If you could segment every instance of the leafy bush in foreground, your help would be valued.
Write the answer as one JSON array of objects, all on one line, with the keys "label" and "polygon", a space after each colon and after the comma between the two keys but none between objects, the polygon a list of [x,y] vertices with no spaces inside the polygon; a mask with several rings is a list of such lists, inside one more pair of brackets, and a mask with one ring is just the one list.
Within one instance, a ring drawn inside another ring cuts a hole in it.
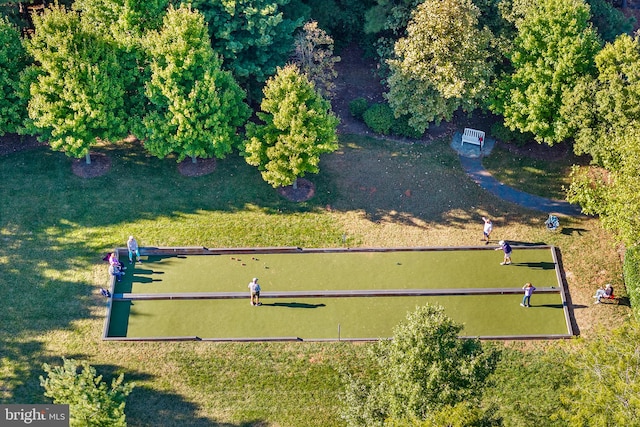
[{"label": "leafy bush in foreground", "polygon": [[[377,368],[371,377],[358,377],[350,373],[345,374],[346,391],[343,396],[345,406],[343,417],[349,425],[360,426],[384,425],[385,420],[392,419],[398,422],[406,420],[431,420],[446,407],[454,407],[463,402],[476,407],[483,390],[485,380],[495,368],[497,360],[496,353],[484,350],[480,341],[475,339],[462,339],[458,337],[463,327],[446,316],[443,308],[426,305],[407,315],[407,319],[394,328],[393,340],[379,341],[370,355]],[[473,411],[462,411],[471,415]]]},{"label": "leafy bush in foreground", "polygon": [[70,404],[70,425],[76,427],[103,426],[113,427],[126,426],[125,415],[124,411],[126,398],[134,387],[134,383],[123,383],[124,379],[123,374],[113,379],[110,386],[102,381],[102,376],[96,374],[96,370],[85,361],[78,364],[75,360],[63,358],[63,366],[53,367],[45,363],[42,367],[49,377],[45,378],[40,377],[40,383],[45,389],[45,396],[52,398],[54,404]]}]

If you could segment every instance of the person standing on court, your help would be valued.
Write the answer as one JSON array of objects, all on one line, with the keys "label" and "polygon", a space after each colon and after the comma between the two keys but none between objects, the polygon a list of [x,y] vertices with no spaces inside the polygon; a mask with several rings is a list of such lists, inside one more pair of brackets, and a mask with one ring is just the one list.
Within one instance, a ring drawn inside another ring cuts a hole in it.
[{"label": "person standing on court", "polygon": [[519,304],[523,307],[531,307],[530,303],[530,299],[532,294],[536,289],[531,283],[527,282],[523,287],[524,291],[524,296],[522,302]]},{"label": "person standing on court", "polygon": [[499,243],[500,247],[494,250],[498,250],[502,249],[504,253],[504,257],[503,262],[499,263],[502,265],[508,265],[512,263],[511,259],[512,249],[510,245],[506,242],[504,240],[500,240]]},{"label": "person standing on court", "polygon": [[250,291],[251,305],[254,306],[260,306],[261,304],[259,300],[260,298],[260,289],[261,291],[260,285],[256,282],[258,282],[258,278],[253,278],[251,282],[247,285]]},{"label": "person standing on court", "polygon": [[135,254],[137,259],[137,263],[141,263],[139,247],[137,242],[133,235],[130,235],[127,242],[128,254],[130,263],[134,262],[133,261],[133,254]]},{"label": "person standing on court", "polygon": [[484,222],[483,232],[483,236],[482,241],[486,240],[485,244],[489,244],[490,236],[491,233],[493,228],[493,224],[490,218],[482,217],[482,219]]}]

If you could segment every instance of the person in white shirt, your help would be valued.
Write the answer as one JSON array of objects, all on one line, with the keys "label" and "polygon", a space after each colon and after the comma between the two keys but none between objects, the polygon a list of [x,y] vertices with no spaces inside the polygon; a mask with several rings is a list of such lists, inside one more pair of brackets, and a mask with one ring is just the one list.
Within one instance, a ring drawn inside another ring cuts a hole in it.
[{"label": "person in white shirt", "polygon": [[141,263],[139,247],[137,242],[133,235],[130,235],[127,242],[128,254],[130,263],[134,262],[133,261],[133,254],[135,254],[137,259],[137,263]]},{"label": "person in white shirt", "polygon": [[490,218],[482,217],[482,218],[484,222],[483,232],[483,236],[482,241],[486,240],[486,244],[488,244],[490,239],[490,235],[492,231],[493,227],[493,224]]},{"label": "person in white shirt", "polygon": [[260,298],[260,290],[261,290],[260,286],[257,282],[258,280],[257,278],[253,278],[251,282],[247,285],[250,291],[251,305],[254,306],[258,306],[262,305],[259,300]]}]

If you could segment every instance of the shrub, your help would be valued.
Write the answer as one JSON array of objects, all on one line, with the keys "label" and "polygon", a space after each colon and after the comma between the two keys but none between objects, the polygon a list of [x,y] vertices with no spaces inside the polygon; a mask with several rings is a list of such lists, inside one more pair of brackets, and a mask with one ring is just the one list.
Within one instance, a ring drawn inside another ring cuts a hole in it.
[{"label": "shrub", "polygon": [[432,425],[443,425],[435,422],[455,406],[458,414],[478,418],[484,417],[478,406],[485,384],[486,378],[495,370],[498,354],[490,349],[485,350],[481,342],[475,339],[460,339],[458,336],[463,327],[447,317],[442,307],[425,305],[408,314],[405,320],[393,329],[393,341],[381,340],[370,351],[364,365],[377,365],[372,376],[359,376],[344,374],[345,393],[341,396],[343,405],[342,417],[350,426],[387,426],[385,420],[397,420],[396,425],[413,425],[407,421],[432,421]]},{"label": "shrub", "polygon": [[627,293],[629,297],[632,309],[636,319],[640,320],[640,251],[637,247],[633,247],[626,250],[623,269]]},{"label": "shrub", "polygon": [[390,106],[385,103],[377,103],[368,108],[364,113],[363,116],[364,121],[368,127],[376,133],[387,135],[389,134],[395,120],[394,114]]},{"label": "shrub", "polygon": [[349,104],[349,110],[352,116],[362,121],[364,112],[369,108],[368,102],[364,97],[360,97],[352,100]]},{"label": "shrub", "polygon": [[512,131],[508,128],[504,126],[504,124],[499,122],[492,125],[491,128],[491,135],[497,139],[503,142],[508,143],[513,143],[518,146],[523,146],[534,139],[534,135],[529,132],[523,133],[517,130]]},{"label": "shrub", "polygon": [[42,367],[47,374],[47,379],[40,375],[40,384],[45,390],[45,396],[52,398],[54,404],[68,404],[70,408],[70,425],[78,427],[99,426],[126,427],[126,421],[124,411],[127,397],[134,387],[134,383],[124,383],[124,375],[122,374],[112,380],[110,385],[103,381],[101,375],[97,375],[96,370],[86,362],[79,363],[72,359],[63,358],[63,366],[51,366],[45,363]]},{"label": "shrub", "polygon": [[404,115],[396,119],[395,119],[391,129],[393,133],[397,135],[415,139],[419,139],[423,136],[424,132],[418,131],[408,124],[409,117],[408,115]]}]

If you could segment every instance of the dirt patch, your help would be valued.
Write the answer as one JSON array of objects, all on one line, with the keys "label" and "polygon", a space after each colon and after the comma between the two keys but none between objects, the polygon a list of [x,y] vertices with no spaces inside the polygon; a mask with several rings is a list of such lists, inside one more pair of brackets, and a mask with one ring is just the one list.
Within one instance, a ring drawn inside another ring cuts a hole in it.
[{"label": "dirt patch", "polygon": [[72,166],[72,170],[75,175],[84,178],[92,178],[102,176],[108,173],[111,168],[111,159],[106,155],[102,153],[90,153],[91,163],[87,164],[85,158],[77,159],[73,159]]},{"label": "dirt patch", "polygon": [[190,177],[194,177],[203,176],[212,173],[216,168],[216,162],[215,158],[207,159],[197,159],[197,163],[193,163],[192,158],[187,158],[182,161],[178,166],[179,172],[184,176]]},{"label": "dirt patch", "polygon": [[556,161],[567,157],[572,154],[571,148],[568,143],[563,143],[550,146],[543,143],[541,144],[534,141],[528,143],[523,146],[518,146],[514,144],[504,143],[499,141],[495,144],[501,148],[515,155],[523,157],[527,157],[540,160]]},{"label": "dirt patch", "polygon": [[23,136],[15,134],[6,134],[0,138],[0,156],[2,156],[17,152],[36,148],[48,144],[39,142],[36,137],[30,136]]},{"label": "dirt patch", "polygon": [[333,110],[341,121],[337,131],[347,134],[367,134],[371,132],[363,122],[354,118],[349,111],[349,103],[356,98],[365,98],[370,104],[384,102],[383,94],[386,88],[380,83],[379,77],[375,73],[377,69],[377,62],[370,58],[364,58],[364,52],[355,44],[350,44],[341,50],[339,54],[341,61],[336,64],[335,68],[338,73],[335,83],[336,85],[335,94],[331,101]]},{"label": "dirt patch", "polygon": [[297,188],[294,188],[291,184],[291,186],[280,187],[278,190],[279,194],[291,201],[296,202],[301,202],[306,201],[312,198],[315,194],[315,184],[308,180],[300,177],[297,181]]}]

